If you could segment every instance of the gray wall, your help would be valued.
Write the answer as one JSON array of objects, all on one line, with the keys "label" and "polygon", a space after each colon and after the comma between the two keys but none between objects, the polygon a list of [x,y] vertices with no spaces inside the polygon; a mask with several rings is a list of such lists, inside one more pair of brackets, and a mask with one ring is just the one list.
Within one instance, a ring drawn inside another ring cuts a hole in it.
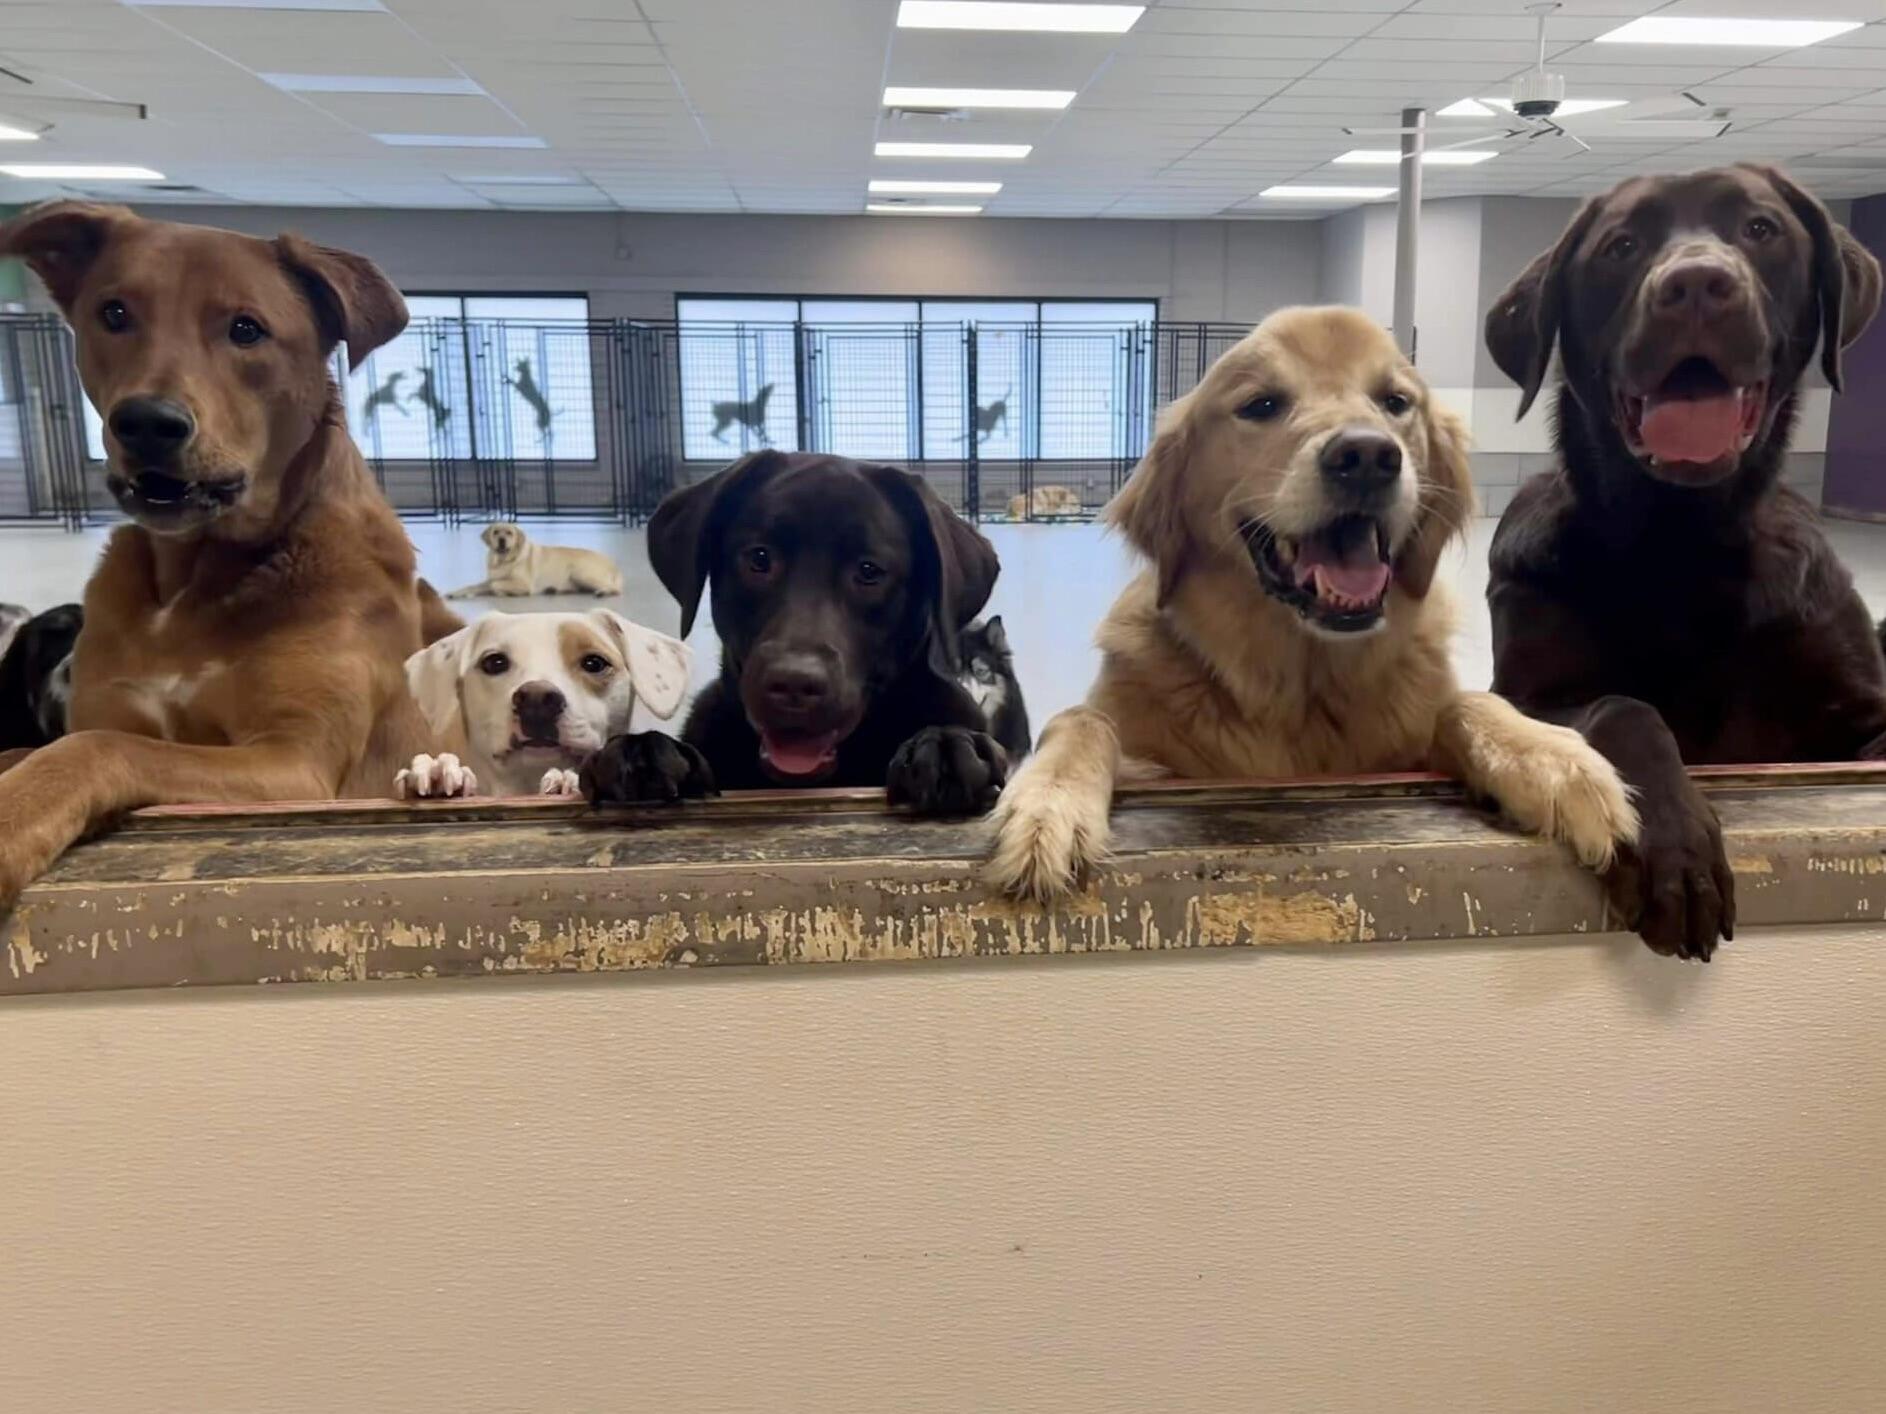
[{"label": "gray wall", "polygon": [[1158,298],[1167,319],[1254,320],[1280,305],[1313,299],[1319,287],[1322,242],[1317,221],[1073,221],[873,217],[773,217],[192,207],[148,212],[263,234],[288,229],[371,256],[407,289],[589,292],[596,316],[671,317],[675,292],[1112,297]]}]

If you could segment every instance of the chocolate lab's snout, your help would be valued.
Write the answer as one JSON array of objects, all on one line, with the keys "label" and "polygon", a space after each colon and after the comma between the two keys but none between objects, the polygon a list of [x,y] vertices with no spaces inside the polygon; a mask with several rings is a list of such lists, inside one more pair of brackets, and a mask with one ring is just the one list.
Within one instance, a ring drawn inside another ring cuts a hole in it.
[{"label": "chocolate lab's snout", "polygon": [[521,685],[513,693],[512,706],[523,734],[530,738],[556,738],[567,703],[564,695],[555,685],[534,680]]},{"label": "chocolate lab's snout", "polygon": [[760,684],[761,693],[769,710],[784,719],[804,718],[820,711],[831,694],[831,677],[825,665],[815,654],[799,652],[779,655],[765,668]]},{"label": "chocolate lab's snout", "polygon": [[1397,481],[1402,468],[1402,448],[1394,438],[1376,429],[1364,427],[1350,427],[1338,431],[1326,441],[1319,456],[1319,468],[1324,478],[1333,485],[1352,495],[1362,496],[1381,491]]},{"label": "chocolate lab's snout", "polygon": [[1655,276],[1651,296],[1652,307],[1659,316],[1708,321],[1736,310],[1747,300],[1748,288],[1743,274],[1730,263],[1716,256],[1693,256],[1672,262]]},{"label": "chocolate lab's snout", "polygon": [[108,425],[130,462],[139,467],[162,467],[173,463],[196,435],[196,421],[189,409],[173,399],[153,396],[138,396],[121,399],[111,410]]}]

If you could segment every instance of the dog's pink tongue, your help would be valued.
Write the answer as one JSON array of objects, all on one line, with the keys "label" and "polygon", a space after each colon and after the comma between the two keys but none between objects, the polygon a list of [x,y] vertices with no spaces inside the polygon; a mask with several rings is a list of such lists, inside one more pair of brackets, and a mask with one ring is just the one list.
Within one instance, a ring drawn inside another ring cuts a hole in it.
[{"label": "dog's pink tongue", "polygon": [[1300,545],[1296,569],[1299,584],[1306,583],[1314,576],[1320,590],[1332,590],[1348,599],[1367,603],[1379,598],[1384,593],[1391,567],[1379,557],[1373,534],[1352,538],[1341,552],[1318,536]]},{"label": "dog's pink tongue", "polygon": [[805,737],[780,737],[767,733],[762,735],[762,752],[768,764],[780,774],[790,776],[812,775],[824,768],[832,759],[836,742],[836,734],[828,733]]},{"label": "dog's pink tongue", "polygon": [[1639,436],[1645,449],[1661,462],[1712,463],[1739,452],[1743,420],[1742,397],[1736,392],[1701,398],[1646,398]]}]

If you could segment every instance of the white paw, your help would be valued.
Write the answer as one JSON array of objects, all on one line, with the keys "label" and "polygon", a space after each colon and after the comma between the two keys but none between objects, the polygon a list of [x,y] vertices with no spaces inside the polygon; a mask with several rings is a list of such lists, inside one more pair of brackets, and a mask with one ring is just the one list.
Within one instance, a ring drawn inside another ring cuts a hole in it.
[{"label": "white paw", "polygon": [[396,797],[402,799],[468,797],[477,794],[478,784],[474,771],[463,765],[455,755],[447,753],[434,757],[422,753],[414,757],[411,764],[396,775],[394,787]]},{"label": "white paw", "polygon": [[1007,893],[1048,903],[1075,890],[1082,876],[1105,858],[1109,836],[1110,791],[1104,785],[1096,791],[1092,782],[1056,780],[1037,767],[1041,758],[1035,758],[1004,790],[991,816],[996,841],[985,873],[987,880]]},{"label": "white paw", "polygon": [[570,798],[581,796],[578,771],[560,768],[550,768],[545,773],[540,784],[540,794],[547,797]]},{"label": "white paw", "polygon": [[1610,867],[1619,845],[1636,841],[1640,822],[1627,789],[1613,765],[1573,729],[1539,724],[1549,736],[1522,754],[1520,769],[1500,793],[1500,804],[1518,824],[1566,843],[1585,866],[1600,870]]}]

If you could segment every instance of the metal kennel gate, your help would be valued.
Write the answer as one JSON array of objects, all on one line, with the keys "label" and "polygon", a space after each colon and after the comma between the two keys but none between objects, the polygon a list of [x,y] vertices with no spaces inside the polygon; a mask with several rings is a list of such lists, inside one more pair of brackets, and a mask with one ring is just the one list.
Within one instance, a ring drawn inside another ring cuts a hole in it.
[{"label": "metal kennel gate", "polygon": [[[905,466],[925,477],[948,504],[972,520],[1092,518],[1122,484],[1150,440],[1159,410],[1190,387],[1248,325],[1193,323],[714,323],[694,321],[423,318],[349,374],[338,355],[335,368],[352,434],[392,504],[403,516],[449,522],[568,517],[639,524],[669,492],[761,447],[823,451]],[[98,474],[103,437],[77,383],[70,331],[49,315],[0,314],[0,521],[83,526],[115,515]]]}]

